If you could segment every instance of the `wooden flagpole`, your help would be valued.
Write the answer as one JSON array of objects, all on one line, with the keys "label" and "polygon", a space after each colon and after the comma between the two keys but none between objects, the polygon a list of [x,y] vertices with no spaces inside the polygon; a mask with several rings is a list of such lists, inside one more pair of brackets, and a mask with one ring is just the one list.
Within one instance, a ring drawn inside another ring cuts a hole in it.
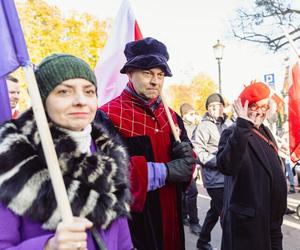
[{"label": "wooden flagpole", "polygon": [[171,127],[172,132],[175,139],[175,141],[181,142],[181,140],[180,140],[178,132],[176,128],[173,120],[171,115],[167,104],[164,97],[163,93],[161,93],[160,96],[165,110],[167,115],[168,121]]}]

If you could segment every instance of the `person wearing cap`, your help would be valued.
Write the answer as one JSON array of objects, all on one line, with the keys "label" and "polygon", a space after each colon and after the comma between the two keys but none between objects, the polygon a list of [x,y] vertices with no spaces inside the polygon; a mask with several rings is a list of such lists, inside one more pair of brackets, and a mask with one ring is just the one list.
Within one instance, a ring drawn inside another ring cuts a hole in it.
[{"label": "person wearing cap", "polygon": [[[196,234],[194,235],[199,235],[201,230],[201,226],[199,223],[198,213],[197,202],[198,191],[196,183],[196,178],[192,178],[191,182],[188,187],[183,193],[183,205],[182,209],[183,223],[184,225],[189,226],[191,233]],[[186,130],[189,138],[191,140],[193,132],[197,125],[200,119],[198,114],[193,107],[188,103],[184,103],[180,105],[180,113]],[[198,164],[194,173],[194,176],[198,174]]]},{"label": "person wearing cap", "polygon": [[236,122],[222,133],[219,145],[219,150],[217,154],[217,165],[219,170],[225,175],[224,198],[224,202],[222,222],[222,250],[282,250],[282,234],[281,227],[287,203],[287,189],[283,165],[278,155],[278,149],[274,138],[270,131],[263,123],[269,110],[270,94],[270,89],[264,82],[252,82],[241,93],[233,105],[237,118]]},{"label": "person wearing cap", "polygon": [[201,169],[202,173],[202,180],[207,192],[211,199],[210,206],[203,223],[202,228],[197,243],[197,248],[203,250],[212,250],[213,248],[210,243],[211,239],[211,232],[218,221],[222,211],[223,203],[224,177],[217,167],[216,157],[220,136],[222,131],[232,124],[231,122],[224,113],[224,109],[225,103],[223,97],[217,93],[213,93],[207,97],[205,105],[207,111],[202,120],[193,132],[192,142],[202,167]]},{"label": "person wearing cap", "polygon": [[129,213],[130,196],[127,175],[128,156],[125,149],[116,137],[112,137],[101,124],[93,123],[97,108],[96,81],[95,75],[86,62],[74,56],[66,54],[54,54],[45,58],[38,66],[35,72],[37,83],[44,106],[58,159],[74,218],[73,222],[62,222],[55,197],[40,139],[32,109],[25,111],[18,119],[9,121],[3,124],[0,129],[0,236],[0,249],[9,249],[16,250],[27,249],[60,250],[64,249],[73,250],[95,250],[99,249],[95,239],[101,239],[108,250],[128,250],[133,249],[128,226],[127,217]]},{"label": "person wearing cap", "polygon": [[149,37],[141,40],[127,43],[124,51],[127,61],[120,72],[128,75],[129,81],[122,94],[101,107],[98,113],[99,117],[106,115],[110,119],[125,142],[131,157],[129,169],[130,187],[132,195],[131,214],[129,225],[134,247],[140,250],[146,249],[157,250],[180,250],[185,249],[183,226],[181,216],[181,198],[182,190],[191,180],[195,161],[191,145],[186,133],[182,120],[173,110],[169,109],[174,123],[179,129],[181,142],[175,142],[160,96],[165,76],[173,76],[167,63],[169,56],[166,46],[156,39]]}]

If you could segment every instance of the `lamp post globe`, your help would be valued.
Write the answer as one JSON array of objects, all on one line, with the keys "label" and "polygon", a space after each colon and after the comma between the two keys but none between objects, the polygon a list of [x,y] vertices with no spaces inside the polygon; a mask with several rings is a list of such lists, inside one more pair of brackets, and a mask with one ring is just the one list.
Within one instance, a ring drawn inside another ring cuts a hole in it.
[{"label": "lamp post globe", "polygon": [[216,43],[213,47],[215,57],[218,63],[218,68],[219,84],[219,93],[222,94],[221,83],[221,61],[223,57],[223,54],[225,46],[219,42],[221,41],[219,40],[217,40],[217,45]]}]

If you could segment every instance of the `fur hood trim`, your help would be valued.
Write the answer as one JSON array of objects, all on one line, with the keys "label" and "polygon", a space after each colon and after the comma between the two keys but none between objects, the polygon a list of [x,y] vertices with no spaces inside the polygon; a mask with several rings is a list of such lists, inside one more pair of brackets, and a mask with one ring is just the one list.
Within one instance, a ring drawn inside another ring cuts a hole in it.
[{"label": "fur hood trim", "polygon": [[[56,125],[50,122],[49,125],[69,199],[74,216],[86,217],[96,225],[105,230],[118,216],[129,216],[129,207],[130,197],[127,178],[128,158],[125,150],[117,138],[112,138],[104,128],[100,125],[93,124],[91,136],[96,146],[96,152],[92,154],[81,154],[74,140]],[[55,230],[61,218],[50,179],[40,140],[32,110],[28,110],[19,119],[6,122],[0,129],[0,202],[9,208],[15,213],[41,223],[43,228]]]}]

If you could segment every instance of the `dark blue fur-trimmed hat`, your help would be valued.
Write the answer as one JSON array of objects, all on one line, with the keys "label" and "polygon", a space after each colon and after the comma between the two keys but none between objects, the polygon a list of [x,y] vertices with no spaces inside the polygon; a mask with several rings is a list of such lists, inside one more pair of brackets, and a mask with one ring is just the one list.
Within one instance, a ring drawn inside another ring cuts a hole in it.
[{"label": "dark blue fur-trimmed hat", "polygon": [[166,76],[172,76],[172,73],[167,63],[169,56],[166,46],[162,42],[150,37],[148,37],[141,40],[131,42],[127,43],[125,48],[124,53],[127,59],[127,61],[123,67],[120,72],[124,74],[126,73],[128,68],[146,69],[157,68],[161,68],[164,72]]}]

